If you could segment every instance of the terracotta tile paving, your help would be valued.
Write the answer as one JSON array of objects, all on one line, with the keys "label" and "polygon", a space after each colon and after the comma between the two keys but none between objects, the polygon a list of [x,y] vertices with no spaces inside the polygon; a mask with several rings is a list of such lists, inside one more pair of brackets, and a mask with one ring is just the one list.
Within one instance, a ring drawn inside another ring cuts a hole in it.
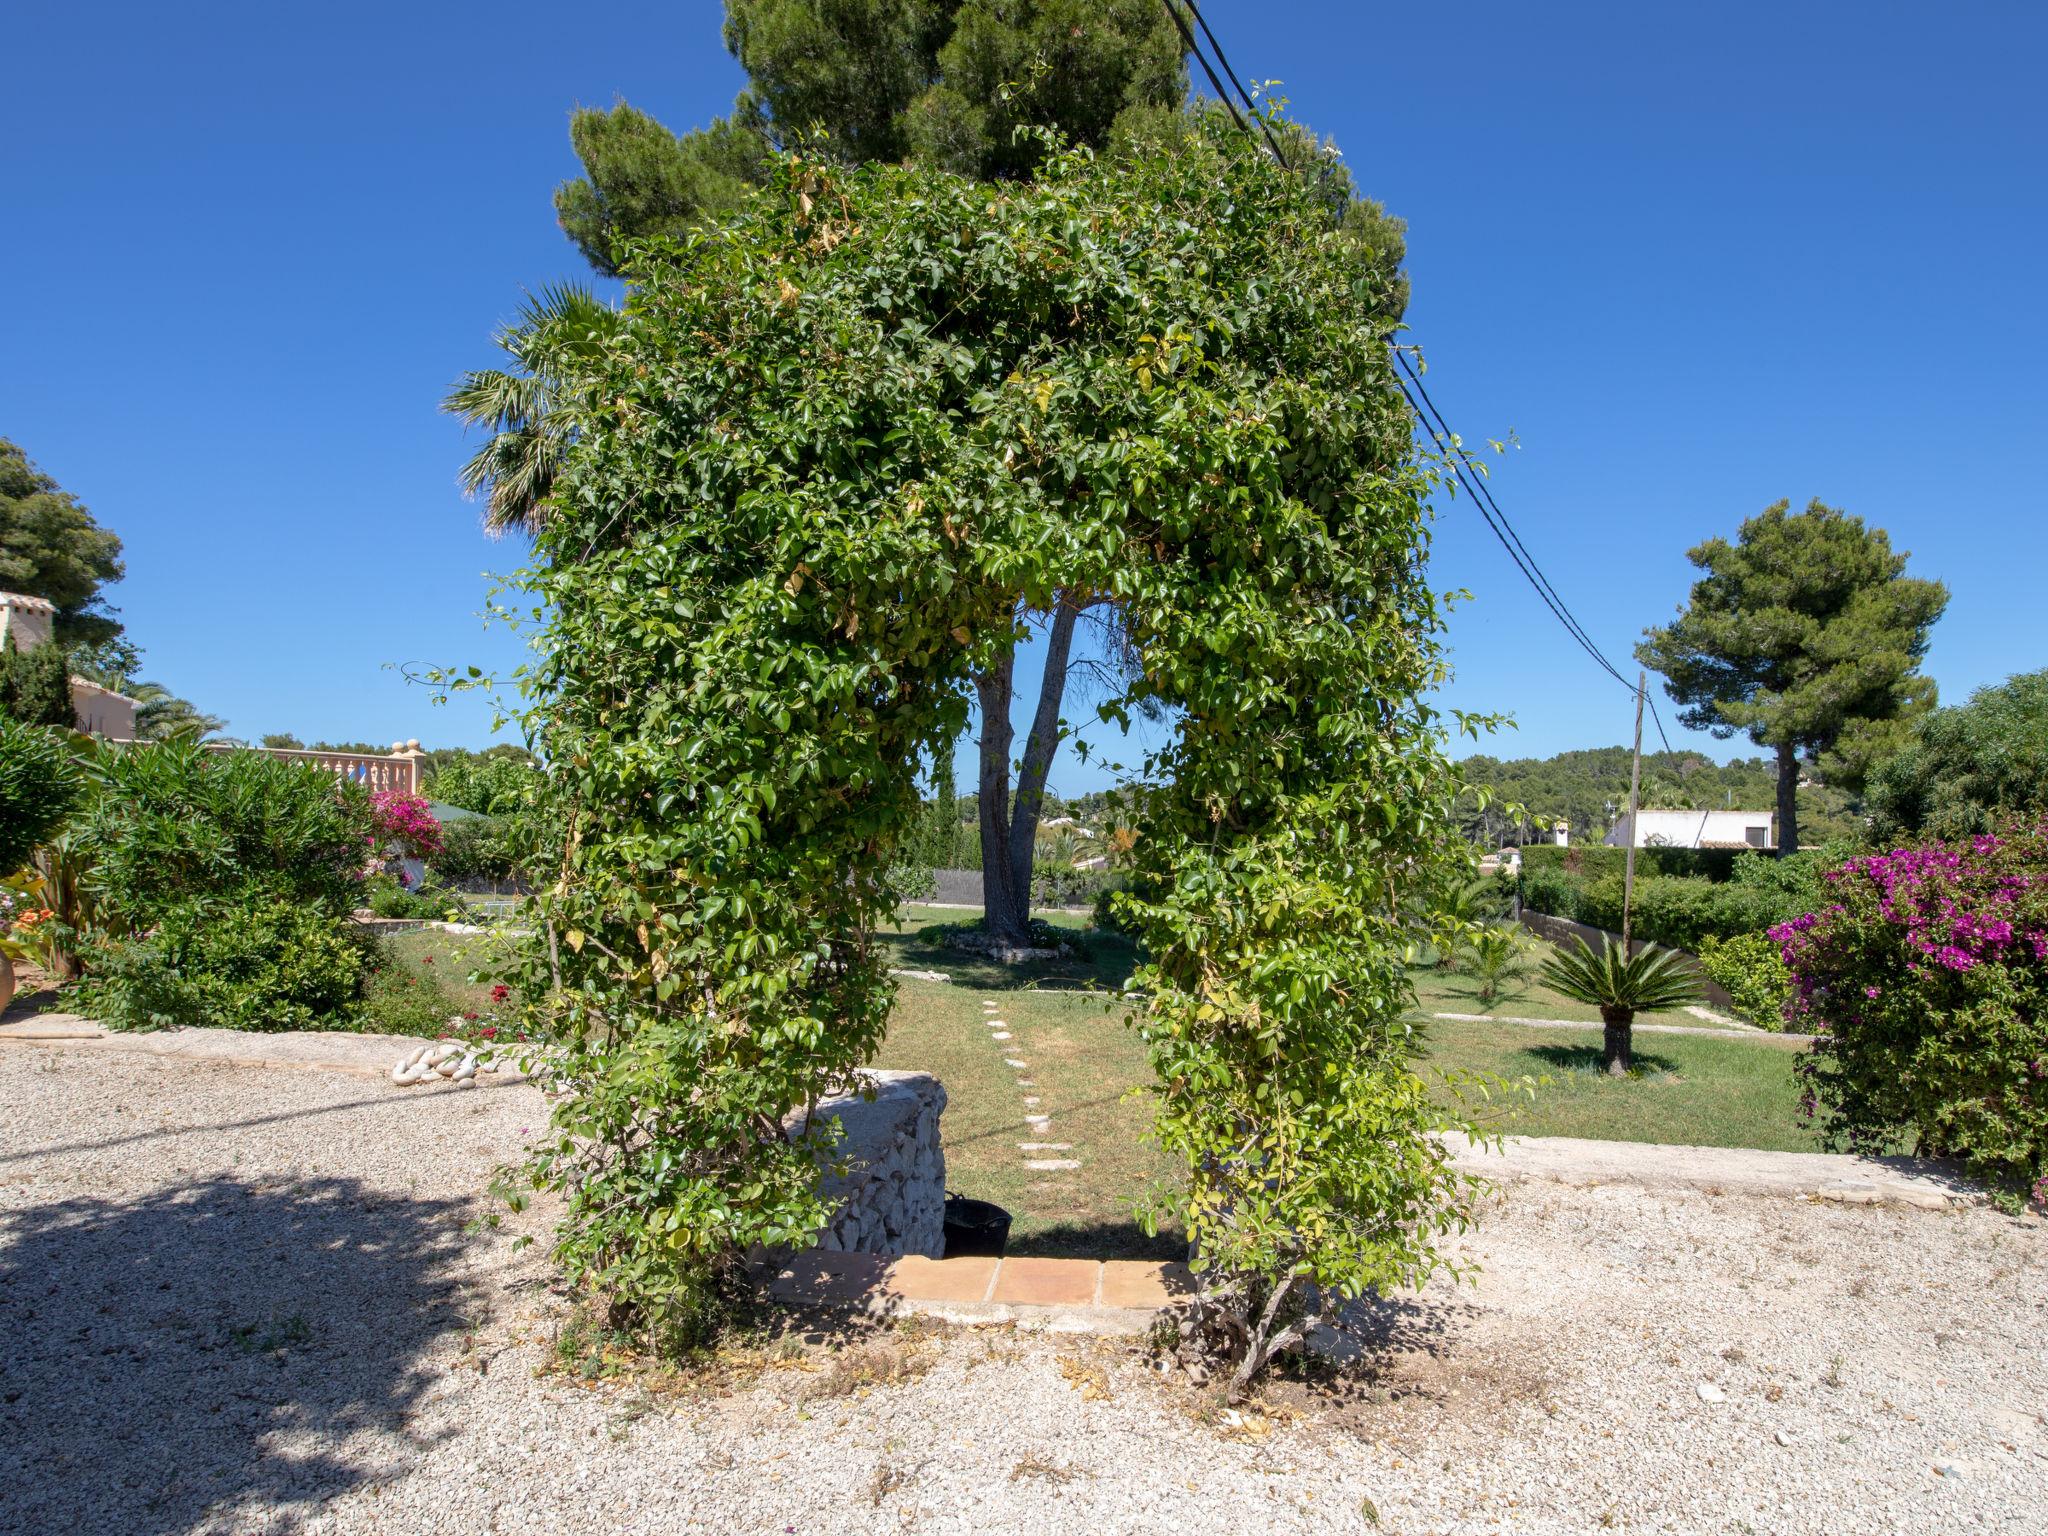
[{"label": "terracotta tile paving", "polygon": [[963,1257],[941,1260],[918,1256],[909,1256],[897,1260],[889,1267],[885,1279],[889,1291],[907,1300],[923,1301],[982,1302],[987,1298],[999,1261],[993,1257]]},{"label": "terracotta tile paving", "polygon": [[1136,1261],[1107,1261],[1102,1266],[1099,1295],[1101,1306],[1109,1307],[1157,1309],[1192,1293],[1193,1287],[1186,1265],[1178,1263],[1161,1264]]},{"label": "terracotta tile paving", "polygon": [[991,1300],[1001,1303],[1044,1305],[1088,1306],[1095,1304],[1099,1266],[1097,1261],[1025,1257],[1005,1259],[999,1269]]},{"label": "terracotta tile paving", "polygon": [[1139,1311],[1161,1309],[1193,1291],[1185,1264],[1030,1257],[962,1257],[940,1261],[915,1255],[891,1261],[868,1255],[813,1252],[792,1257],[773,1284],[772,1292],[783,1299],[842,1304],[894,1299],[906,1302]]}]

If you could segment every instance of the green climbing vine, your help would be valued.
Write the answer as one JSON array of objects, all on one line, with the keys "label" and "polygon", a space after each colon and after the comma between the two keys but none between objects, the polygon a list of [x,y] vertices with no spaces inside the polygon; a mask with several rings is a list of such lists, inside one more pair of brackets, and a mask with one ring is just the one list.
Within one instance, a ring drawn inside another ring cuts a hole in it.
[{"label": "green climbing vine", "polygon": [[1429,478],[1388,371],[1387,284],[1334,223],[1315,176],[1289,173],[1212,120],[1193,116],[1159,141],[1107,157],[1054,153],[1030,185],[984,185],[918,166],[836,170],[785,158],[775,185],[727,221],[636,251],[622,323],[564,366],[560,467],[527,581],[541,625],[526,685],[526,726],[548,757],[564,851],[527,982],[558,1097],[553,1132],[530,1172],[567,1199],[557,1252],[573,1277],[643,1324],[674,1329],[705,1315],[741,1255],[818,1229],[817,1146],[783,1128],[821,1096],[847,1087],[882,1038],[893,989],[871,935],[897,904],[890,873],[920,817],[915,769],[964,727],[971,675],[1060,594],[1115,607],[1138,680],[1104,715],[1155,701],[1177,725],[1136,796],[1141,899],[1125,898],[1150,952],[1132,1007],[1158,1065],[1158,1136],[1189,1172],[1170,1207],[1187,1225],[1211,1310],[1246,1375],[1344,1297],[1428,1274],[1470,1194],[1430,1133],[1451,1126],[1414,1068],[1402,967],[1405,913],[1462,865],[1440,723],[1421,699],[1443,676],[1437,601],[1425,579]]}]

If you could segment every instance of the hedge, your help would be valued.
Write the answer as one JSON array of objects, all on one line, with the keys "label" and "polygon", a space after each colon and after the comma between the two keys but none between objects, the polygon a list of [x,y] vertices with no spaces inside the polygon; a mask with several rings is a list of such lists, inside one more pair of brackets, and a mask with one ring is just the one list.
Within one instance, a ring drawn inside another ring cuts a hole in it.
[{"label": "hedge", "polygon": [[[1639,879],[1644,876],[1698,877],[1718,883],[1732,879],[1737,858],[1752,850],[1719,848],[1695,849],[1651,845],[1636,849],[1636,872]],[[1557,870],[1585,881],[1624,876],[1627,849],[1616,847],[1539,845],[1522,849],[1523,878],[1538,870]]]}]

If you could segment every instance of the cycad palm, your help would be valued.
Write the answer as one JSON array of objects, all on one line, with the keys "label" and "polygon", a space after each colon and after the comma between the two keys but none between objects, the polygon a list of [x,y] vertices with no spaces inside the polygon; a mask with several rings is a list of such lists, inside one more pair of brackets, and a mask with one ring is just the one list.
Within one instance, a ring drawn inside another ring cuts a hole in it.
[{"label": "cycad palm", "polygon": [[466,493],[485,497],[485,528],[497,535],[516,528],[532,533],[540,527],[560,463],[575,434],[570,414],[562,408],[561,392],[572,367],[595,358],[618,332],[621,315],[591,292],[572,283],[544,288],[526,299],[517,322],[501,330],[495,339],[517,367],[472,371],[442,404],[444,409],[492,435],[463,468],[460,479]]},{"label": "cycad palm", "polygon": [[1571,999],[1599,1008],[1605,1027],[1604,1050],[1607,1073],[1621,1077],[1630,1071],[1632,1058],[1632,1021],[1636,1012],[1682,1007],[1699,1001],[1703,993],[1698,973],[1679,953],[1649,945],[1630,955],[1609,938],[1597,954],[1581,939],[1573,939],[1573,950],[1560,950],[1544,962],[1543,978],[1549,986]]}]

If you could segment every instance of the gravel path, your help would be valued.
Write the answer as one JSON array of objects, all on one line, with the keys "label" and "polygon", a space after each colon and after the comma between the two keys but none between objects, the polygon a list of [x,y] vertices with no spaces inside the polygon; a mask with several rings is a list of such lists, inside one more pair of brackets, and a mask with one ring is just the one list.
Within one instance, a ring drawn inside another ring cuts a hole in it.
[{"label": "gravel path", "polygon": [[583,1385],[545,1368],[561,1308],[537,1247],[515,1251],[512,1230],[464,1235],[486,1172],[541,1124],[537,1096],[523,1084],[409,1093],[355,1077],[0,1042],[0,1532],[1083,1532],[1765,1532],[2040,1531],[2048,1504],[2048,1224],[1972,1209],[1945,1213],[1608,1186],[1511,1185],[1468,1248],[1485,1279],[1384,1309],[1363,1376],[1335,1390],[1284,1386],[1235,1424],[1199,1393],[1160,1382],[1118,1344],[1011,1333],[908,1331],[763,1361],[718,1383]]}]

